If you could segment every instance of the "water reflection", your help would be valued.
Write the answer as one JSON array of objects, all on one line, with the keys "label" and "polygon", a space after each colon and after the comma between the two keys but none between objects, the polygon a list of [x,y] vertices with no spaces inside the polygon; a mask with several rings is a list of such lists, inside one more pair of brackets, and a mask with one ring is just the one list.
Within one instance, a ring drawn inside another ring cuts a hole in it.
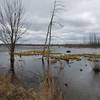
[{"label": "water reflection", "polygon": [[[93,68],[93,64],[92,62],[87,60],[86,58],[82,58],[81,61],[68,61],[70,62],[62,61],[63,60],[58,61],[52,60],[50,65],[53,76],[59,81],[59,86],[63,92],[64,98],[66,100],[66,98],[69,100],[99,100],[100,98],[100,74],[95,74],[92,69]],[[15,79],[17,80],[21,80],[24,84],[25,86],[32,87],[38,87],[42,80],[43,80],[42,77],[46,75],[47,67],[47,61],[46,59],[42,60],[41,57],[42,56],[38,56],[32,57],[34,56],[30,56],[28,57],[16,57],[16,64],[15,68],[16,72],[16,75],[12,75],[11,79],[13,83],[14,81],[15,83]],[[3,58],[1,59],[0,60],[0,73],[5,72],[7,72],[9,68],[8,66],[9,64],[9,58],[7,53],[3,52],[4,53],[0,53],[0,58]],[[74,52],[78,52],[77,50],[75,51],[72,48],[72,53]],[[61,52],[66,51],[64,48]],[[59,48],[60,51],[63,48]],[[85,53],[86,51],[87,49],[85,49]],[[90,50],[90,49],[88,50],[89,52]],[[79,70],[82,69],[82,71]],[[96,51],[99,52],[100,52],[100,51]]]},{"label": "water reflection", "polygon": [[16,73],[11,71],[10,69],[5,75],[5,79],[6,77],[8,81],[9,82],[14,85],[17,86],[23,86],[23,82],[19,79]]},{"label": "water reflection", "polygon": [[43,77],[47,76],[46,75],[46,70],[45,59],[43,58],[41,59],[42,63],[43,73]]}]

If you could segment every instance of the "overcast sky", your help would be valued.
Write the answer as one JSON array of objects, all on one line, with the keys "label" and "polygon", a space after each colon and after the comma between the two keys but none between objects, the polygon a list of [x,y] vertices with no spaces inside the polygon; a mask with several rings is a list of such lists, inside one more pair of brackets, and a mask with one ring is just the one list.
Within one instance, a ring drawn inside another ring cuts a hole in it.
[{"label": "overcast sky", "polygon": [[[55,18],[54,20],[59,24],[55,24],[53,29],[52,36],[53,36],[52,41],[54,43],[81,43],[83,42],[83,38],[86,38],[90,32],[96,32],[99,36],[100,28],[100,1],[98,0],[58,0],[61,1],[60,4],[64,5],[64,9],[63,7],[62,10],[57,13]],[[25,36],[24,34],[24,38],[21,41],[21,42],[26,43],[44,43],[46,33],[47,29],[47,26],[49,22],[54,0],[22,0],[24,1],[24,5],[26,10],[26,14],[25,19],[26,17],[26,26],[28,31],[27,32]],[[0,0],[1,1],[3,0]],[[62,25],[59,25],[60,24]]]}]

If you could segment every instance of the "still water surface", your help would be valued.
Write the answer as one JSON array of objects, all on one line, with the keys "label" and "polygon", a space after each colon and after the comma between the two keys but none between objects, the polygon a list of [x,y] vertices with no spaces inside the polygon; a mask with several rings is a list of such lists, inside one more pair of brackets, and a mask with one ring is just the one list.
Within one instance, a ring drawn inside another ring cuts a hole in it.
[{"label": "still water surface", "polygon": [[[58,79],[59,85],[62,91],[64,96],[64,100],[100,100],[100,74],[95,74],[92,69],[93,67],[93,63],[89,61],[85,58],[83,58],[79,61],[72,61],[68,64],[67,65],[66,61],[60,61],[62,62],[56,61],[58,62],[51,65],[53,76]],[[16,57],[15,68],[17,77],[22,80],[25,86],[30,87],[34,86],[34,87],[38,86],[41,81],[41,78],[43,74],[43,64],[41,58],[41,56],[30,56],[26,57]],[[58,48],[59,47],[53,47],[51,50],[55,52],[59,52],[66,53],[67,50],[71,50],[71,53],[75,54],[80,53],[100,53],[100,49],[82,48],[66,48],[62,47]],[[0,53],[0,74],[7,73],[9,69],[9,55],[6,51],[2,49]],[[39,49],[42,47],[20,47],[22,48],[17,48],[17,50],[28,50]],[[63,66],[63,69],[61,69],[61,66]],[[82,72],[81,70],[82,68]],[[67,87],[66,85],[67,83]],[[46,65],[46,62],[45,63]]]}]

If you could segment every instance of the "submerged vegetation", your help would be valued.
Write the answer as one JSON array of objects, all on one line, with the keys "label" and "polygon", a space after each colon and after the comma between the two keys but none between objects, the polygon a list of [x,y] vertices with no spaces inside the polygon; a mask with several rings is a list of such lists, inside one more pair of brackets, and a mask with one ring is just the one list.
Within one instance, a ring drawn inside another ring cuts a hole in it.
[{"label": "submerged vegetation", "polygon": [[100,71],[100,61],[98,60],[94,60],[93,64],[94,63],[93,71],[96,73],[99,73]]},{"label": "submerged vegetation", "polygon": [[[49,58],[53,59],[64,60],[68,61],[69,60],[80,60],[80,56],[78,55],[67,54],[59,53],[50,52],[50,54]],[[43,52],[45,51],[40,51],[36,50],[38,51],[28,51],[20,52],[16,52],[15,55],[17,55],[21,57],[22,56],[33,56],[31,55],[36,56],[44,55],[44,57],[47,57],[49,53],[47,51]]]},{"label": "submerged vegetation", "polygon": [[[79,54],[68,54],[56,52],[50,52],[50,56],[48,56],[52,59],[64,60],[68,61],[66,60],[81,60],[81,57],[85,57],[89,59],[87,60],[94,61],[96,59],[100,58],[100,54],[91,54],[87,53]],[[15,52],[16,57],[17,56],[21,56],[19,57],[24,56],[40,56],[44,55],[46,58],[48,54],[48,51],[44,51],[46,52],[38,50],[34,50],[32,51],[27,51],[19,52]]]}]

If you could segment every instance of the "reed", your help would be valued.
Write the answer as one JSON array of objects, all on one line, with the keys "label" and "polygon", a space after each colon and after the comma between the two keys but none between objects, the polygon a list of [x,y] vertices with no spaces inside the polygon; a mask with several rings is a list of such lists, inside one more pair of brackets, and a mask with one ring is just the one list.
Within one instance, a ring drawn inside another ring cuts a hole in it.
[{"label": "reed", "polygon": [[10,77],[2,76],[0,76],[0,100],[62,100],[62,95],[59,88],[57,87],[57,83],[56,81],[53,77],[49,76],[47,77],[46,75],[45,77],[41,84],[40,83],[40,88],[38,90],[40,91],[35,91],[34,88],[27,89],[25,88],[21,85],[13,84]]}]

